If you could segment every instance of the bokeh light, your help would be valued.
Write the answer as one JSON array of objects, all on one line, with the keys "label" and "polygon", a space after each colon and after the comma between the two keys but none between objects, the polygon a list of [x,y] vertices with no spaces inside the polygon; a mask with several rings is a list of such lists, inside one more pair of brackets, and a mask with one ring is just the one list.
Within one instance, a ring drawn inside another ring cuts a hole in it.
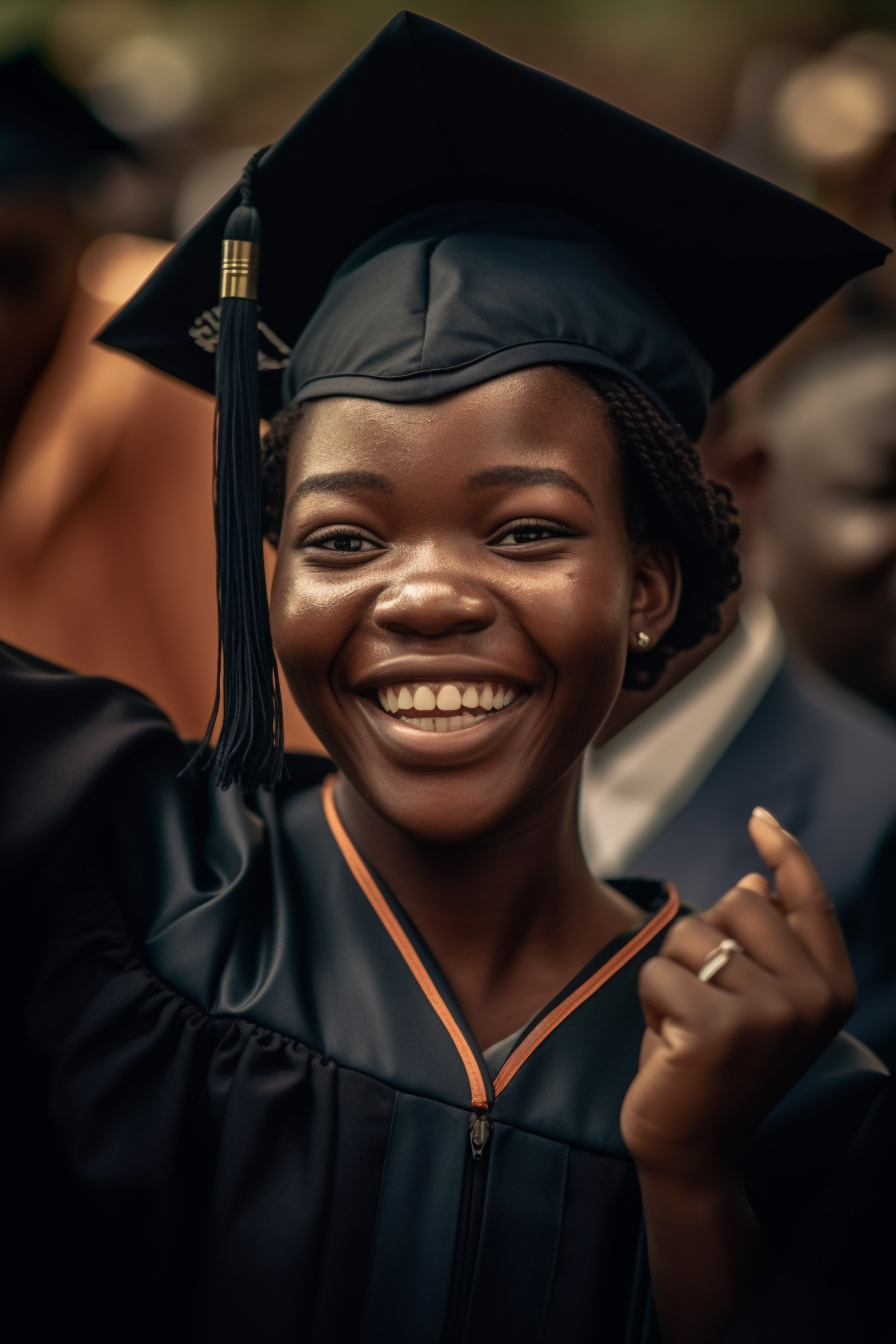
[{"label": "bokeh light", "polygon": [[92,67],[82,86],[96,114],[115,131],[126,136],[150,135],[178,124],[190,113],[198,100],[199,84],[197,73],[184,48],[161,36],[145,34],[126,39],[107,50]]},{"label": "bokeh light", "polygon": [[[854,49],[838,50],[798,67],[783,83],[775,101],[773,117],[783,147],[796,158],[814,166],[823,167],[862,157],[875,150],[882,141],[896,130],[896,54],[891,62],[887,59],[889,46],[896,53],[896,43],[882,34],[871,34],[866,37],[865,52],[861,54]],[[871,59],[876,50],[880,52],[880,60]]]}]

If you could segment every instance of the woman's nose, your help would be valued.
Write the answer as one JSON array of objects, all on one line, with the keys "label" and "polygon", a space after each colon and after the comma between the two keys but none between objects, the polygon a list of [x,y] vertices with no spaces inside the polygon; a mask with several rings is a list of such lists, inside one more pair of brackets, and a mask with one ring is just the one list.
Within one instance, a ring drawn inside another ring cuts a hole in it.
[{"label": "woman's nose", "polygon": [[398,633],[413,633],[432,638],[451,633],[469,633],[486,628],[494,621],[496,613],[494,602],[482,587],[463,581],[434,575],[416,577],[384,590],[377,601],[374,610],[374,623],[382,629]]}]

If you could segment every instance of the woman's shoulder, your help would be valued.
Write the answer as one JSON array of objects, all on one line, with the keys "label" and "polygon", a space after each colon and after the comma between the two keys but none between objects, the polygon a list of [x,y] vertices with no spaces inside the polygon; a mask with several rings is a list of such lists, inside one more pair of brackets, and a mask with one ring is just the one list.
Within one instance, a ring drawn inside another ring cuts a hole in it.
[{"label": "woman's shoulder", "polygon": [[[30,888],[66,836],[87,816],[103,811],[105,828],[103,845],[109,849],[114,833],[130,834],[136,844],[150,812],[202,863],[199,853],[216,828],[220,838],[233,832],[235,845],[247,826],[257,825],[259,808],[235,791],[223,795],[215,788],[210,771],[188,769],[196,744],[184,743],[163,711],[138,690],[107,678],[80,675],[0,641],[0,739],[4,743],[0,773],[0,861],[7,879],[26,874]],[[334,767],[326,757],[290,753],[284,780],[265,815],[273,825],[283,806],[317,785]]]},{"label": "woman's shoulder", "polygon": [[164,714],[138,691],[104,678],[81,676],[0,642],[0,733],[4,745],[0,778],[0,856],[6,874],[38,866],[103,788],[120,786],[152,762],[175,778],[186,762],[185,749]]},{"label": "woman's shoulder", "polygon": [[[42,964],[62,967],[50,978],[57,987],[69,976],[78,989],[89,965],[127,979],[136,966],[207,1018],[246,1019],[301,1039],[309,1033],[303,981],[292,962],[308,920],[306,909],[339,857],[330,853],[318,786],[333,766],[326,758],[290,754],[282,789],[251,795],[217,789],[210,770],[188,769],[194,745],[182,742],[163,713],[139,692],[110,680],[80,676],[11,647],[0,644],[0,731],[7,746],[0,767],[0,861],[9,918],[19,933],[13,942],[30,950],[22,965],[21,1002],[26,1001]],[[78,966],[71,965],[71,948],[90,945]]]}]

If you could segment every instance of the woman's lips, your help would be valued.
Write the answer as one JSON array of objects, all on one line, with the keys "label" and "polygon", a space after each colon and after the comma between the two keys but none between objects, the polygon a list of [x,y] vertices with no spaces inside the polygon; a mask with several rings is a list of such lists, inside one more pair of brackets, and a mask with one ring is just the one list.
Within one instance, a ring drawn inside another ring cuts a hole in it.
[{"label": "woman's lips", "polygon": [[460,731],[471,727],[509,706],[517,697],[517,689],[505,682],[494,680],[470,681],[453,680],[424,682],[410,681],[380,686],[376,690],[380,706],[388,714],[421,731],[443,733]]}]

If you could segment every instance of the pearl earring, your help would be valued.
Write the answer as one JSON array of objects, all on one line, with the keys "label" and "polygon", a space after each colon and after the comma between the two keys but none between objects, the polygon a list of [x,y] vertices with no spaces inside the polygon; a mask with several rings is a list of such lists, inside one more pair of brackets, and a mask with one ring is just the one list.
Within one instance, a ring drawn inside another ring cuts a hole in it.
[{"label": "pearl earring", "polygon": [[650,645],[650,637],[645,631],[640,631],[637,637],[637,644],[639,649],[644,650]]}]

